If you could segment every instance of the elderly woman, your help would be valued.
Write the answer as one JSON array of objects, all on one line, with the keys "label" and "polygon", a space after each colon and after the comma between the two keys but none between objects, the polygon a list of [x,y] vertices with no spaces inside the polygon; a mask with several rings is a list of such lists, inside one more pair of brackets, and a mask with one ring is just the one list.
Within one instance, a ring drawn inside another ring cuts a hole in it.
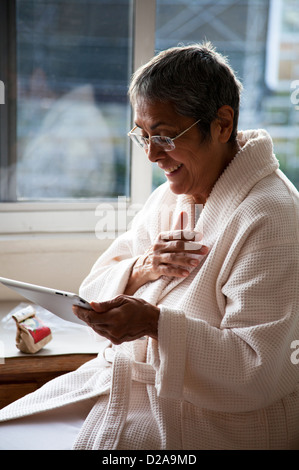
[{"label": "elderly woman", "polygon": [[208,44],[175,48],[162,52],[135,73],[129,91],[135,114],[135,126],[128,135],[145,150],[146,157],[164,170],[168,182],[156,189],[135,219],[131,230],[117,239],[97,261],[81,287],[81,295],[94,303],[92,312],[74,307],[74,312],[89,325],[101,339],[99,356],[72,373],[58,378],[1,411],[0,436],[0,448],[30,448],[117,449],[299,449],[299,366],[292,358],[294,341],[299,340],[299,255],[298,192],[278,168],[278,162],[273,153],[271,137],[263,130],[237,131],[240,85],[226,60]]}]

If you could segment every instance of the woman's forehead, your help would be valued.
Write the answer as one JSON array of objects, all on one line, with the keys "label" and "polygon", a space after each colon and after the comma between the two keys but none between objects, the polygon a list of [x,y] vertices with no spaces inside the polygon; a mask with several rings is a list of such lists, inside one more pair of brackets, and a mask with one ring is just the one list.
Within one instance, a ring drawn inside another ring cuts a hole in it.
[{"label": "woman's forehead", "polygon": [[152,130],[160,126],[177,127],[178,117],[183,118],[177,114],[172,103],[168,102],[152,102],[143,99],[139,99],[135,105],[134,112],[135,124],[142,128],[145,124]]}]

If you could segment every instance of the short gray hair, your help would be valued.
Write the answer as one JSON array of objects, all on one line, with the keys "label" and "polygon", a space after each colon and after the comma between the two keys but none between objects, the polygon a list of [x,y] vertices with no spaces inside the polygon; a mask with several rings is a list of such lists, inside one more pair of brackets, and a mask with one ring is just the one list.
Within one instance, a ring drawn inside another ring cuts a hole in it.
[{"label": "short gray hair", "polygon": [[217,116],[218,109],[224,105],[230,105],[234,112],[234,123],[230,141],[234,141],[236,137],[239,115],[240,97],[242,86],[228,62],[226,58],[215,50],[211,43],[207,43],[174,47],[161,52],[155,56],[146,64],[142,66],[133,74],[129,90],[129,96],[133,107],[140,97],[150,101],[172,102],[175,107],[177,113],[184,116],[192,117],[197,120],[201,119],[198,125],[202,133],[204,139],[208,139],[210,135],[210,125]]}]

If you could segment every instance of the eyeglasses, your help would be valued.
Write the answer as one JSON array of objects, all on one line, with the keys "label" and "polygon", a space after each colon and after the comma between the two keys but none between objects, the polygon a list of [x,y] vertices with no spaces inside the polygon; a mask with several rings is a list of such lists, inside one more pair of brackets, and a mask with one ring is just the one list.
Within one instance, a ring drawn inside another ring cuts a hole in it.
[{"label": "eyeglasses", "polygon": [[176,137],[172,138],[165,136],[152,136],[148,138],[133,132],[139,127],[136,126],[127,134],[133,142],[142,148],[147,152],[150,144],[151,143],[160,146],[163,150],[167,152],[171,151],[175,149],[175,145],[174,141],[180,137],[188,131],[197,124],[201,120],[199,119],[189,127],[178,135]]}]

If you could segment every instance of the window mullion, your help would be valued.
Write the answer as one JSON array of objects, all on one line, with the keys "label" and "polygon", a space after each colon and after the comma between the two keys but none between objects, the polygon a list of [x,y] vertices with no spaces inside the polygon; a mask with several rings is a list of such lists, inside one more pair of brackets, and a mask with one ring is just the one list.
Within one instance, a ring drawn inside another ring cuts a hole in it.
[{"label": "window mullion", "polygon": [[3,82],[5,87],[5,104],[0,105],[0,154],[1,158],[0,163],[0,200],[5,201],[16,201],[16,195],[15,173],[16,155],[16,56],[15,50],[16,42],[15,35],[16,31],[15,0],[5,0],[0,3],[0,16],[1,20],[0,37],[0,78]]},{"label": "window mullion", "polygon": [[[144,64],[153,57],[155,50],[155,28],[156,6],[156,0],[135,0],[134,5],[134,47],[133,66],[135,71],[140,66]],[[145,156],[143,150],[134,145],[131,148],[131,160],[132,164],[131,171],[131,199],[132,203],[143,204],[152,191],[152,165]]]}]

